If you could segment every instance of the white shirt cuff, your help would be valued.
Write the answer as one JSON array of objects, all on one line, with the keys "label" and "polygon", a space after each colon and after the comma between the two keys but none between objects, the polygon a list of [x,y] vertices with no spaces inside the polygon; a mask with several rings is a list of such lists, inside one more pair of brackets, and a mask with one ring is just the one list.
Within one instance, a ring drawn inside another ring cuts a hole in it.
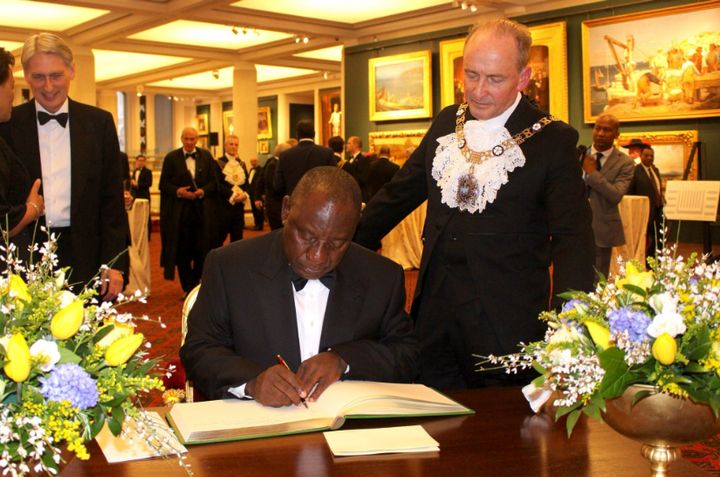
[{"label": "white shirt cuff", "polygon": [[249,398],[252,399],[252,397],[245,394],[245,388],[247,383],[246,383],[239,386],[230,388],[228,390],[229,393],[241,399]]}]

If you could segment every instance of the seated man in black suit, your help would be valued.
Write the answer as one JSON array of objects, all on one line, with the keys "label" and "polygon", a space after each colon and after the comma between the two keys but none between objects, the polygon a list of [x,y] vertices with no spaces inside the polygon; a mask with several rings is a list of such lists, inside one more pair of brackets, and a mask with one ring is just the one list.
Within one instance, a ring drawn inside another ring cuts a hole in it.
[{"label": "seated man in black suit", "polygon": [[[359,188],[351,176],[337,167],[318,167],[306,173],[290,196],[283,199],[282,213],[285,226],[280,230],[214,250],[208,255],[197,300],[189,316],[187,337],[180,354],[189,378],[207,398],[251,397],[268,406],[299,405],[304,398],[314,400],[333,382],[344,379],[408,382],[414,378],[418,356],[418,343],[412,332],[412,322],[404,311],[405,298],[404,275],[399,265],[351,242],[360,215],[361,197]],[[284,356],[290,370],[277,363],[277,354]]]}]

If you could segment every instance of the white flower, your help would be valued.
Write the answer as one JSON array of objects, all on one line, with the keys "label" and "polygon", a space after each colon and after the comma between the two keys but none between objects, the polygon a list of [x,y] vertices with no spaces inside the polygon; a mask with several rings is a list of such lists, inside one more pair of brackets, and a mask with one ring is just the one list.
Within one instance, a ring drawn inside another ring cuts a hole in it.
[{"label": "white flower", "polygon": [[71,292],[67,290],[63,290],[60,295],[60,309],[61,309],[67,306],[71,303],[76,300],[76,295]]},{"label": "white flower", "polygon": [[677,301],[675,297],[668,293],[663,293],[654,295],[649,299],[649,303],[655,312],[659,314],[664,313],[677,313]]},{"label": "white flower", "polygon": [[580,338],[576,329],[572,327],[562,326],[556,330],[549,339],[548,343],[555,344],[573,342],[579,341]]},{"label": "white flower", "polygon": [[65,271],[62,269],[56,271],[55,276],[55,284],[56,288],[60,289],[64,286],[66,277],[65,275]]},{"label": "white flower", "polygon": [[30,348],[30,354],[33,359],[37,361],[40,366],[40,369],[44,372],[48,372],[52,370],[60,359],[60,354],[56,342],[42,339],[38,339]]},{"label": "white flower", "polygon": [[666,333],[673,337],[683,333],[687,330],[682,316],[675,312],[663,312],[654,317],[652,322],[647,329],[647,333],[654,338],[658,338],[661,334]]},{"label": "white flower", "polygon": [[548,357],[553,366],[569,366],[575,362],[575,358],[574,358],[570,349],[556,349],[549,353]]}]

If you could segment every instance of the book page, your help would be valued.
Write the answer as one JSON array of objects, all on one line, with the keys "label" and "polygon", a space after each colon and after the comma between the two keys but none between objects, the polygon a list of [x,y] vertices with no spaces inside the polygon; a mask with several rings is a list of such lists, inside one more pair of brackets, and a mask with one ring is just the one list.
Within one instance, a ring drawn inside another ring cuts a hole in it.
[{"label": "book page", "polygon": [[395,453],[412,453],[434,451],[439,451],[439,443],[432,438],[421,425],[371,429],[344,430],[325,432],[324,436],[333,454],[339,456],[369,455]]}]

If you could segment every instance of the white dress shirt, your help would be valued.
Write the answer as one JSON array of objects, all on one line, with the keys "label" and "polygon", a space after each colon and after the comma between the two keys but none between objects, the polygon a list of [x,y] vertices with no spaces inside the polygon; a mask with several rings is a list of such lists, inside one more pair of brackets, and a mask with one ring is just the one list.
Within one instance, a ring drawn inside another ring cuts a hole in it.
[{"label": "white dress shirt", "polygon": [[[193,149],[190,153],[183,149],[183,154],[185,158],[186,167],[190,173],[193,180],[195,179],[196,166],[196,162],[199,157],[199,153],[197,149]],[[196,158],[187,157],[187,154],[192,154],[195,153]]]},{"label": "white dress shirt", "polygon": [[[64,128],[55,120],[51,120],[42,126],[37,121],[38,133],[38,140],[42,172],[42,185],[45,204],[45,214],[48,225],[52,227],[66,227],[71,225],[71,154],[70,131],[71,123],[69,119]],[[52,114],[68,113],[68,99],[58,111]],[[51,114],[44,108],[36,101],[36,109]]]}]

